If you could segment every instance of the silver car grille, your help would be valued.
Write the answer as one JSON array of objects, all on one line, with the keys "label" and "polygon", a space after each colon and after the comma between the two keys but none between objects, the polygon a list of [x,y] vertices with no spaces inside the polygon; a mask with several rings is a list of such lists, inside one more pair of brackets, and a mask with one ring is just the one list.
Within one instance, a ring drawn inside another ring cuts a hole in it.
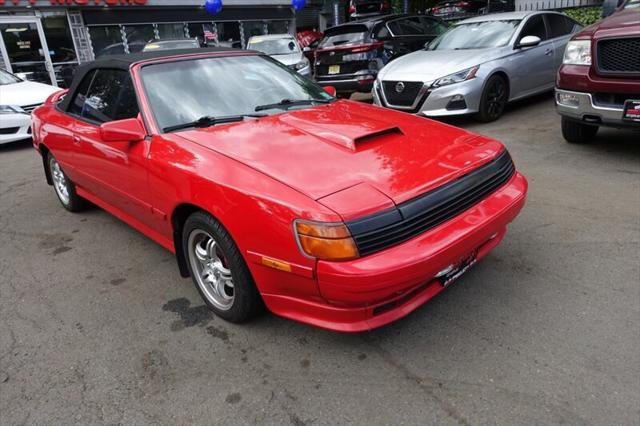
[{"label": "silver car grille", "polygon": [[26,112],[30,114],[38,107],[43,104],[34,104],[30,105],[26,105],[22,106],[22,109]]}]

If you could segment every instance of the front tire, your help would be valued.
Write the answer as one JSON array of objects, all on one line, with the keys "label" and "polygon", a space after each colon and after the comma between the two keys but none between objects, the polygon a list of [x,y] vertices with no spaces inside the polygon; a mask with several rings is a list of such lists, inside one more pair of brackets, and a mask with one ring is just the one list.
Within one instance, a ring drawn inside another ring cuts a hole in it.
[{"label": "front tire", "polygon": [[563,117],[562,116],[561,121],[562,134],[565,140],[570,143],[579,144],[585,143],[593,139],[598,131],[599,127],[585,124]]},{"label": "front tire", "polygon": [[78,195],[76,192],[75,186],[63,171],[61,167],[50,151],[47,155],[47,162],[51,179],[53,183],[54,190],[60,202],[65,209],[71,212],[78,212],[84,210],[87,206],[87,201]]},{"label": "front tire", "polygon": [[491,122],[497,120],[503,113],[507,103],[509,94],[508,85],[505,79],[499,75],[493,75],[488,80],[483,91],[479,107],[479,111],[476,116],[477,120],[481,122]]},{"label": "front tire", "polygon": [[182,241],[187,264],[195,286],[208,307],[220,317],[228,321],[236,323],[243,322],[256,316],[262,309],[262,301],[250,272],[231,236],[221,224],[211,216],[203,212],[196,212],[187,219],[183,228]]}]

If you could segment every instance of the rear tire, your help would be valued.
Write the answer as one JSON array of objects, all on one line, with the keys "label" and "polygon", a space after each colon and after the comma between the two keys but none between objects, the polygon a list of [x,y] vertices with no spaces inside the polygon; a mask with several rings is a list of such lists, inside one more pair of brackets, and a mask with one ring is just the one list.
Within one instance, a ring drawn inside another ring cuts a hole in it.
[{"label": "rear tire", "polygon": [[480,102],[479,111],[476,115],[476,119],[481,122],[491,122],[497,120],[502,114],[508,101],[509,91],[507,81],[501,75],[493,75],[488,80],[485,85]]},{"label": "rear tire", "polygon": [[221,224],[210,215],[204,212],[197,212],[189,216],[183,228],[182,238],[183,250],[188,268],[196,288],[207,305],[216,315],[230,322],[237,323],[246,321],[258,315],[263,309],[263,302],[250,272],[241,254],[231,236]]},{"label": "rear tire", "polygon": [[63,171],[61,167],[51,152],[48,152],[47,157],[48,172],[49,172],[55,192],[60,202],[65,209],[71,212],[78,212],[84,210],[88,205],[88,201],[76,194],[75,186]]},{"label": "rear tire", "polygon": [[579,144],[586,143],[593,139],[598,131],[599,127],[585,124],[563,117],[562,116],[561,121],[562,134],[565,140],[570,143]]}]

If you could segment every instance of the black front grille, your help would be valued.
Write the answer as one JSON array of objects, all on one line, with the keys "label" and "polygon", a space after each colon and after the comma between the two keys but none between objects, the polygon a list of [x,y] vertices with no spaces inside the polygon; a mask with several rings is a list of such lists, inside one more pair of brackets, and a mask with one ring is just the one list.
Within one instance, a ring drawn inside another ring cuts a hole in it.
[{"label": "black front grille", "polygon": [[413,82],[391,81],[383,81],[382,86],[387,103],[391,105],[409,107],[413,105],[423,86],[423,82]]},{"label": "black front grille", "polygon": [[597,45],[597,61],[598,71],[603,73],[622,74],[640,74],[640,37],[629,37],[631,38],[608,39],[600,40]]},{"label": "black front grille", "polygon": [[14,134],[18,132],[20,128],[18,127],[12,127],[10,128],[0,128],[0,134],[8,135],[9,134]]},{"label": "black front grille", "polygon": [[510,156],[506,149],[498,158],[458,179],[442,186],[419,197],[401,204],[394,208],[372,215],[346,223],[355,241],[361,257],[404,242],[458,215],[479,202],[503,185],[513,176],[515,169]]}]

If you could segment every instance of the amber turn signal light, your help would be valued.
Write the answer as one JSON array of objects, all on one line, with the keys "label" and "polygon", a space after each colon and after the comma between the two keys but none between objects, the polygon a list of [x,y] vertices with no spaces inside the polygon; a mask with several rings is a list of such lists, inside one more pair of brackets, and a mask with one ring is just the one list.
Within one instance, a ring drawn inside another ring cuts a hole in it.
[{"label": "amber turn signal light", "polygon": [[296,234],[300,247],[305,254],[320,259],[337,261],[355,259],[359,256],[355,243],[347,227],[343,224],[328,224],[316,222],[302,221],[299,220],[295,222],[295,228]]}]

